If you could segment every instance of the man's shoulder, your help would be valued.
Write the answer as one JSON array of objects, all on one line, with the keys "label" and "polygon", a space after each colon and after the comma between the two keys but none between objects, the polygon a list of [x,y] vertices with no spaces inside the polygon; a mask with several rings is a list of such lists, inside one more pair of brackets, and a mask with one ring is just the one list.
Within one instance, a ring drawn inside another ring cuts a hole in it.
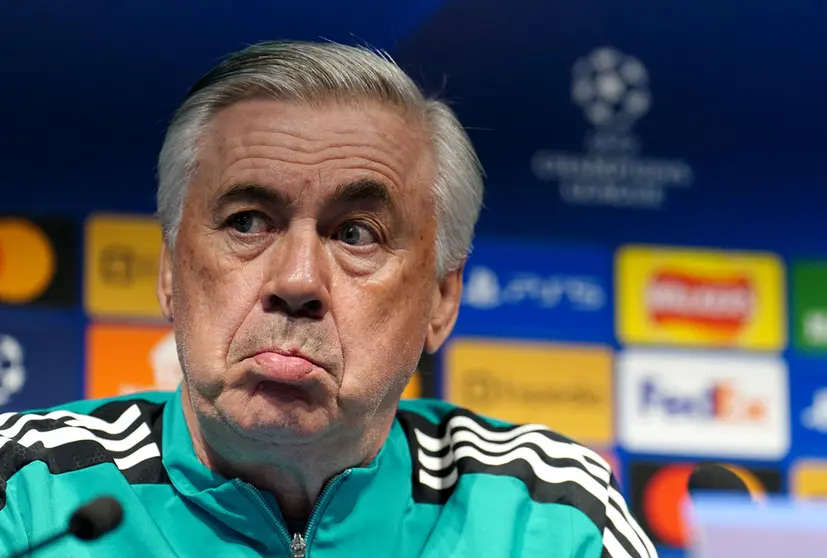
[{"label": "man's shoulder", "polygon": [[530,433],[538,433],[550,440],[579,451],[609,471],[611,466],[596,452],[568,437],[544,425],[538,424],[519,424],[480,414],[447,401],[434,399],[413,399],[399,401],[399,420],[411,422],[431,430],[435,429],[444,435],[451,432],[472,431],[484,439],[495,442],[519,439],[536,439],[536,436],[524,437]]},{"label": "man's shoulder", "polygon": [[509,486],[535,503],[573,506],[584,513],[600,528],[605,524],[605,510],[610,491],[616,490],[610,465],[598,453],[543,425],[535,424],[516,424],[480,415],[469,410],[446,402],[428,399],[401,401],[397,417],[410,443],[414,473],[414,499],[421,502],[444,503],[459,489],[462,482],[489,487],[492,492],[507,490]]},{"label": "man's shoulder", "polygon": [[[25,470],[36,470],[51,475],[57,475],[95,468],[115,474],[131,483],[150,483],[167,482],[163,467],[160,462],[163,407],[175,394],[171,392],[149,392],[125,396],[69,402],[43,409],[0,414],[0,483],[5,483]],[[38,462],[45,466],[32,469],[30,465]]]},{"label": "man's shoulder", "polygon": [[0,414],[0,420],[9,415],[22,414],[32,414],[43,415],[59,411],[65,411],[78,414],[89,415],[100,414],[101,409],[113,409],[123,407],[129,407],[133,405],[148,406],[162,406],[174,396],[176,392],[154,391],[148,391],[132,394],[105,398],[85,399],[66,402],[45,408],[22,411],[15,413],[6,413]]}]

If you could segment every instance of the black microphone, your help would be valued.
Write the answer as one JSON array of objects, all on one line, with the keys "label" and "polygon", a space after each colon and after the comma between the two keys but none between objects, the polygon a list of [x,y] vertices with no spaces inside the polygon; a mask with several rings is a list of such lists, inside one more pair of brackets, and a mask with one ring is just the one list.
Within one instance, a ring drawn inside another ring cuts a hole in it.
[{"label": "black microphone", "polygon": [[751,494],[745,482],[737,475],[729,469],[716,463],[708,462],[697,464],[693,470],[689,478],[688,485],[690,496],[703,492],[728,493],[728,494],[746,496],[751,499]]},{"label": "black microphone", "polygon": [[59,540],[68,535],[72,535],[79,539],[87,541],[94,540],[113,530],[123,521],[123,508],[115,498],[106,496],[97,498],[79,508],[72,514],[67,528],[35,544],[24,550],[11,554],[8,558],[22,558],[42,548]]}]

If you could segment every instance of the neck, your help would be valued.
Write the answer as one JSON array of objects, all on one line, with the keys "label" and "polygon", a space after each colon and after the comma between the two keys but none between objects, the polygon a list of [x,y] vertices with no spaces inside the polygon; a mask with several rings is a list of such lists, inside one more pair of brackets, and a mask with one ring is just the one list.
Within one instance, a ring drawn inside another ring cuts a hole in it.
[{"label": "neck", "polygon": [[372,426],[362,431],[351,429],[344,435],[335,440],[309,444],[293,445],[270,444],[243,439],[230,427],[211,417],[202,417],[196,412],[185,386],[181,393],[184,413],[196,454],[205,466],[227,478],[237,478],[273,494],[284,518],[289,521],[306,521],[327,482],[346,469],[367,465],[374,459],[387,436],[393,421],[393,413],[384,422],[373,417]]}]

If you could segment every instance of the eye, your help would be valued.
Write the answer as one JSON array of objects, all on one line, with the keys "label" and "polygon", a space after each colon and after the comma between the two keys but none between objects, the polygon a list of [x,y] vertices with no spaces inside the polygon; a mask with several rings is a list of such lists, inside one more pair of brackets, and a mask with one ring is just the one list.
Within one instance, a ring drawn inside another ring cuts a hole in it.
[{"label": "eye", "polygon": [[231,215],[227,220],[226,225],[232,228],[237,232],[243,234],[255,234],[265,232],[269,229],[269,224],[263,215],[255,211],[245,211]]},{"label": "eye", "polygon": [[377,236],[369,226],[359,222],[347,222],[340,227],[338,231],[334,234],[333,238],[352,246],[366,246],[377,242]]}]

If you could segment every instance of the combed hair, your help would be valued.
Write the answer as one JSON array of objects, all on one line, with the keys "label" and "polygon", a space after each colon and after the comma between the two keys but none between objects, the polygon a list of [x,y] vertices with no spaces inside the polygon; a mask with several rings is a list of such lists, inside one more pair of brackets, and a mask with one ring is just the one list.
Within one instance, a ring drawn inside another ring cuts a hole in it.
[{"label": "combed hair", "polygon": [[423,124],[432,144],[436,168],[433,189],[437,226],[436,255],[439,275],[457,268],[468,254],[482,203],[483,189],[483,171],[469,138],[450,108],[439,100],[426,98],[417,86],[395,63],[387,53],[363,47],[337,44],[290,41],[275,41],[256,44],[226,58],[199,80],[193,87],[171,121],[159,156],[157,201],[158,213],[167,245],[173,248],[179,228],[188,186],[197,168],[199,143],[212,118],[222,109],[243,100],[266,99],[304,103],[315,106],[331,101],[344,103],[377,102],[399,109],[414,122]]}]

